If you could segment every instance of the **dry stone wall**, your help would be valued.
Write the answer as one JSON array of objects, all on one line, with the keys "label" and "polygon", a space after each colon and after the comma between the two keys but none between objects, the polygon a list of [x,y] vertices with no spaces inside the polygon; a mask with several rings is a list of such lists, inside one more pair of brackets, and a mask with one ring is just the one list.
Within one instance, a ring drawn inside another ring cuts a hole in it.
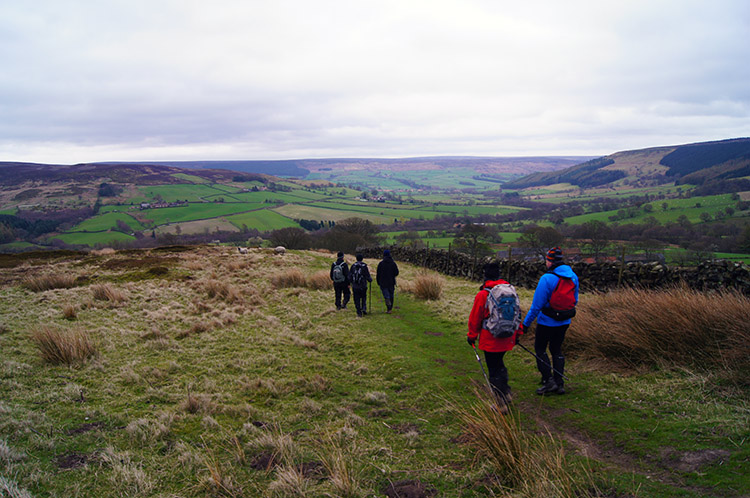
[{"label": "dry stone wall", "polygon": [[[647,263],[631,262],[624,265],[620,263],[572,263],[571,266],[579,277],[582,291],[602,291],[622,286],[627,286],[654,289],[683,283],[694,289],[703,290],[735,289],[750,296],[750,268],[746,264],[723,261],[707,261],[695,267],[688,268],[668,266],[660,263]],[[446,275],[464,277],[479,281],[482,277],[482,268],[490,259],[482,259],[475,262],[466,254],[435,249],[418,249],[394,247],[389,248],[394,259],[430,269]],[[547,269],[542,262],[531,262],[520,260],[497,259],[501,269],[501,276],[518,287],[535,288],[539,278]],[[381,258],[385,247],[359,249],[361,253],[367,258]]]}]

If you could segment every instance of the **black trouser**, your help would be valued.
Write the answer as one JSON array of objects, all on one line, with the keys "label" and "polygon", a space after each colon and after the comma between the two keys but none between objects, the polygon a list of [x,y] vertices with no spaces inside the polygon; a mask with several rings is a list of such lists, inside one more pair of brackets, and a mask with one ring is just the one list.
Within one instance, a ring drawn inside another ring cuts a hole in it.
[{"label": "black trouser", "polygon": [[367,311],[367,287],[362,288],[358,288],[353,286],[352,289],[353,294],[353,298],[357,313],[360,314]]},{"label": "black trouser", "polygon": [[505,352],[489,352],[485,351],[485,359],[488,370],[489,381],[496,394],[506,396],[510,393],[510,388],[508,385],[508,373],[504,363],[504,358]]},{"label": "black trouser", "polygon": [[[537,367],[541,374],[545,383],[552,375],[558,385],[563,385],[564,359],[561,349],[569,324],[553,327],[542,325],[537,323],[534,348],[537,356]],[[548,346],[552,357],[552,362],[550,362],[546,352]],[[553,367],[555,371],[553,376]]]},{"label": "black trouser", "polygon": [[[349,284],[345,282],[346,283],[334,283],[335,297],[335,304],[337,308],[342,308],[340,307],[346,306],[350,299],[350,293]],[[342,300],[342,293],[343,295],[343,303]]]}]

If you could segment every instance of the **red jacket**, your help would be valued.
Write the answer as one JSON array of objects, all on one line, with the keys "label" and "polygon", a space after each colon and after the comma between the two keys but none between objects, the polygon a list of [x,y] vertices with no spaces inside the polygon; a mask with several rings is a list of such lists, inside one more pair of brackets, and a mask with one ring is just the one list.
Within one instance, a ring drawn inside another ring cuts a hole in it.
[{"label": "red jacket", "polygon": [[496,338],[487,330],[482,327],[484,319],[488,318],[489,314],[486,305],[488,293],[484,288],[491,288],[499,284],[508,284],[504,279],[492,281],[486,281],[475,297],[473,306],[469,317],[468,326],[468,332],[467,336],[471,339],[479,338],[478,346],[480,350],[491,352],[503,352],[512,350],[516,341],[516,336],[524,334],[521,325],[513,336],[506,338]]}]

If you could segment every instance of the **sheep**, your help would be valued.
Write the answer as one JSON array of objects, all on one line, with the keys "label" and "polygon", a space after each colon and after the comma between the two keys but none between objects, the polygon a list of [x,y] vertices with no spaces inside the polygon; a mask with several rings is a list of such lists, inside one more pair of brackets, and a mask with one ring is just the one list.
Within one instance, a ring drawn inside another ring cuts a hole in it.
[{"label": "sheep", "polygon": [[248,254],[248,250],[247,248],[239,247],[238,246],[238,250],[240,254]]}]

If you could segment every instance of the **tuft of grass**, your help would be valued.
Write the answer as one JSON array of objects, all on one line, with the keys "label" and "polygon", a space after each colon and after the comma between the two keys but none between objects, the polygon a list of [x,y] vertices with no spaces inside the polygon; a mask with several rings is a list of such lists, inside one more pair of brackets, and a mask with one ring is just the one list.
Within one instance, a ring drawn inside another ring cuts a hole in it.
[{"label": "tuft of grass", "polygon": [[41,292],[49,290],[64,288],[71,288],[75,286],[75,276],[64,274],[50,274],[46,275],[42,275],[29,277],[23,280],[22,285],[25,288],[34,292]]},{"label": "tuft of grass", "polygon": [[96,284],[91,286],[91,288],[94,299],[102,301],[107,301],[116,304],[126,302],[128,299],[125,293],[109,284]]},{"label": "tuft of grass", "polygon": [[476,450],[476,458],[487,463],[493,470],[496,477],[501,485],[514,490],[513,497],[524,497],[553,496],[563,498],[579,498],[599,495],[592,477],[588,471],[571,463],[566,463],[566,457],[562,443],[549,434],[536,434],[526,430],[522,427],[517,413],[503,414],[493,402],[487,400],[486,396],[476,391],[476,401],[467,405],[449,404],[460,420],[469,438],[469,444]]},{"label": "tuft of grass", "polygon": [[63,317],[68,320],[75,320],[77,317],[77,307],[74,305],[68,304],[63,306],[62,311]]},{"label": "tuft of grass", "polygon": [[[355,459],[344,451],[339,443],[330,437],[323,449],[318,452],[318,456],[322,462],[329,476],[329,481],[331,485],[336,493],[334,496],[353,498],[364,496],[362,485],[362,468],[355,468]],[[347,451],[350,453],[354,450],[351,445],[347,445]]]},{"label": "tuft of grass", "polygon": [[69,330],[63,330],[50,326],[41,326],[31,331],[31,339],[38,347],[45,362],[55,365],[61,364],[70,365],[81,364],[89,358],[98,355],[97,349],[87,332],[81,329]]},{"label": "tuft of grass", "polygon": [[270,278],[272,285],[276,288],[305,287],[308,281],[302,271],[297,268],[293,268],[285,271],[274,274]]},{"label": "tuft of grass", "polygon": [[275,470],[275,479],[269,485],[269,490],[274,497],[302,497],[309,496],[309,483],[299,468],[290,464],[279,465]]},{"label": "tuft of grass", "polygon": [[723,371],[741,381],[750,367],[750,298],[735,292],[726,291],[709,293],[699,292],[683,286],[664,290],[625,289],[586,297],[580,304],[566,341],[567,350],[584,359],[612,362],[621,366],[680,366]]},{"label": "tuft of grass", "polygon": [[306,287],[313,290],[329,290],[333,288],[333,285],[328,271],[323,270],[317,272],[310,276],[306,280]]},{"label": "tuft of grass", "polygon": [[242,296],[240,291],[235,286],[228,282],[215,279],[208,279],[198,283],[211,299],[221,299],[230,303],[237,303],[242,302]]},{"label": "tuft of grass", "polygon": [[430,273],[420,273],[415,279],[410,286],[410,290],[418,299],[427,300],[439,300],[442,294],[445,284],[445,279],[439,275]]}]

